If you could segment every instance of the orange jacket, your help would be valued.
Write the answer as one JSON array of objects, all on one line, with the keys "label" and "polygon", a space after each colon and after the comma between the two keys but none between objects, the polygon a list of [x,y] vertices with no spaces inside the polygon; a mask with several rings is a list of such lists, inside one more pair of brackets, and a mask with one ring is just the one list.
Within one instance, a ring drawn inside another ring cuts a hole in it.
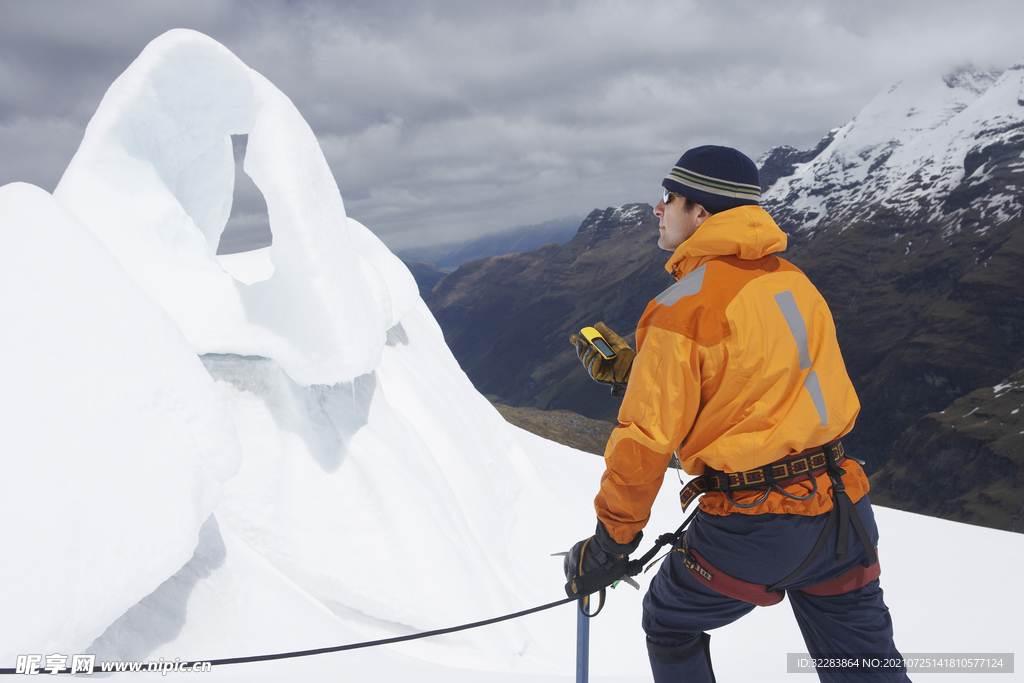
[{"label": "orange jacket", "polygon": [[[674,253],[665,268],[678,280],[647,305],[636,332],[637,353],[619,415],[619,426],[613,431],[605,450],[606,469],[594,507],[614,540],[627,544],[646,523],[674,450],[687,474],[700,475],[706,466],[730,472],[749,470],[841,437],[852,430],[860,405],[842,359],[830,310],[821,295],[797,267],[771,254],[784,250],[788,239],[766,211],[756,206],[744,206],[712,215]],[[818,494],[803,503],[775,493],[755,508],[736,508],[722,492],[705,494],[700,507],[710,514],[769,513],[819,514],[832,508],[830,482],[825,474],[818,477]],[[855,503],[869,488],[861,467],[847,460],[844,483]],[[804,496],[813,492],[811,481],[786,487],[793,495]],[[755,500],[762,491],[734,495],[741,504]]]}]

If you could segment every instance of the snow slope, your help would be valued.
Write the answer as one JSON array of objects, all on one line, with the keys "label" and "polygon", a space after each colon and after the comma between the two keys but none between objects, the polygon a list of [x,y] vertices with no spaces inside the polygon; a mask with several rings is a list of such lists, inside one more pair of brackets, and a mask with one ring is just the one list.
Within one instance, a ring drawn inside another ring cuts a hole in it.
[{"label": "snow slope", "polygon": [[[0,264],[5,324],[0,474],[5,547],[17,549],[0,568],[0,667],[14,667],[16,655],[92,652],[102,660],[212,659],[316,648],[455,625],[551,602],[562,597],[561,559],[549,555],[592,533],[601,459],[538,438],[506,424],[462,373],[404,266],[364,227],[348,218],[312,134],[285,96],[208,37],[178,29],[156,39],[108,92],[54,197],[22,183],[0,188]],[[1011,652],[1021,644],[1015,616],[1024,603],[1016,568],[1024,559],[1024,538],[881,509],[883,576],[903,652]],[[575,612],[567,606],[512,622],[385,648],[214,669],[204,679],[281,680],[563,681],[573,679]],[[786,653],[803,651],[796,623],[782,605],[758,611],[714,636],[716,667],[722,680],[785,681]],[[230,133],[250,134],[246,167],[267,197],[274,243],[271,249],[220,261],[213,254],[230,207]],[[639,619],[641,594],[622,586],[593,625],[593,680],[650,680]],[[672,472],[648,528],[652,537],[679,524]],[[947,561],[956,545],[969,549],[978,580],[962,583],[963,568]]]},{"label": "snow slope", "polygon": [[128,276],[98,238],[47,193],[31,185],[16,183],[0,187],[0,343],[6,362],[0,366],[0,474],[0,545],[8,550],[0,586],[0,663],[29,648],[86,647],[96,633],[189,560],[201,525],[216,507],[224,481],[236,472],[242,454],[233,424],[210,378],[176,325]]}]

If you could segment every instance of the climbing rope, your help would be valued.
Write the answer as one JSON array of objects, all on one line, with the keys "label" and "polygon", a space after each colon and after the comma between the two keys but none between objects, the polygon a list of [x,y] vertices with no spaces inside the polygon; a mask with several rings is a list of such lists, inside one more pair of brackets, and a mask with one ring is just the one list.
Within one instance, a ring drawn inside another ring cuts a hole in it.
[{"label": "climbing rope", "polygon": [[[308,650],[212,660],[199,660],[179,663],[178,667],[182,670],[197,663],[214,665],[223,665],[260,662],[310,656],[393,644],[427,638],[476,628],[522,617],[573,602],[577,602],[579,598],[569,597],[563,599],[528,609],[485,620],[440,629],[389,638]],[[19,673],[15,668],[0,668],[0,675]],[[72,673],[69,667],[55,671],[59,673]]]}]

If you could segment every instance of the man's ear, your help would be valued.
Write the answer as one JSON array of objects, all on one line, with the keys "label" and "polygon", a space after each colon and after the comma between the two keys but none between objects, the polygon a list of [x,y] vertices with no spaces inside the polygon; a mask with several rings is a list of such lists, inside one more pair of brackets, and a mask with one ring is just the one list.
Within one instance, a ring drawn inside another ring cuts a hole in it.
[{"label": "man's ear", "polygon": [[696,207],[696,217],[695,215],[696,226],[699,227],[706,219],[710,218],[713,214],[706,210],[703,206],[698,204]]}]

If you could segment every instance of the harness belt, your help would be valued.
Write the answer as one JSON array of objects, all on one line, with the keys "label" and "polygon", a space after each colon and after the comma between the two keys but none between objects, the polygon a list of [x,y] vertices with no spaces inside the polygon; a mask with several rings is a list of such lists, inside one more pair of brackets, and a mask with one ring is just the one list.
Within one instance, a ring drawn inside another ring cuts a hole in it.
[{"label": "harness belt", "polygon": [[[816,476],[827,472],[832,484],[833,506],[823,529],[807,558],[790,575],[770,586],[743,581],[716,569],[694,550],[688,547],[685,535],[681,547],[675,550],[684,554],[684,565],[697,580],[719,593],[760,606],[774,605],[782,600],[785,586],[800,576],[817,558],[838,523],[837,554],[839,561],[845,561],[849,542],[849,531],[852,526],[865,550],[866,558],[863,563],[840,576],[823,583],[801,589],[805,593],[821,596],[836,595],[857,589],[878,578],[881,573],[877,552],[845,488],[842,477],[845,472],[840,466],[847,458],[841,443],[837,440],[817,449],[804,452],[762,467],[738,473],[729,473],[707,468],[704,474],[690,481],[679,494],[683,510],[700,495],[708,491],[724,491],[728,493],[739,490],[765,489],[765,494],[752,504],[742,505],[732,501],[737,507],[752,507],[762,503],[773,490],[799,500],[807,499],[817,493]],[[809,496],[801,498],[784,491],[782,486],[810,478],[814,484],[814,490]]]},{"label": "harness belt", "polygon": [[[841,442],[837,440],[816,449],[812,449],[761,467],[742,472],[730,473],[706,467],[704,473],[688,482],[680,492],[680,502],[684,511],[693,501],[706,492],[719,491],[729,493],[731,502],[738,507],[753,507],[763,502],[771,491],[807,479],[814,483],[815,489],[811,496],[816,494],[816,477],[829,469],[829,454],[837,467],[847,459]],[[764,489],[766,493],[752,504],[743,505],[731,500],[732,491]]]}]

